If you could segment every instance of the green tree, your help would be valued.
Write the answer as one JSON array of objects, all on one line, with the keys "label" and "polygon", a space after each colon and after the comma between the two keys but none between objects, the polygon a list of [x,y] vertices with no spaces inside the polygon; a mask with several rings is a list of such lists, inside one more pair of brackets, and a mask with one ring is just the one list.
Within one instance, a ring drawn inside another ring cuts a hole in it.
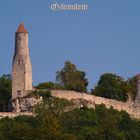
[{"label": "green tree", "polygon": [[103,97],[111,99],[115,99],[121,101],[127,101],[128,98],[127,91],[128,93],[127,88],[127,84],[125,80],[119,76],[115,75],[116,74],[107,73],[102,75],[101,75],[100,79],[96,87],[92,90],[92,94],[94,94],[94,95]]},{"label": "green tree", "polygon": [[7,111],[8,107],[8,103],[11,97],[12,83],[11,76],[9,75],[4,75],[0,77],[0,111]]},{"label": "green tree", "polygon": [[36,113],[38,117],[42,117],[46,114],[50,114],[55,116],[56,118],[58,115],[59,114],[65,110],[65,108],[73,104],[65,99],[61,99],[54,97],[48,97],[50,98],[46,98],[42,103],[35,106],[35,113]]},{"label": "green tree", "polygon": [[69,105],[69,103],[68,101],[64,99],[60,99],[52,97],[50,97],[40,104],[36,106],[35,110],[36,116],[37,121],[39,125],[38,126],[36,129],[36,136],[37,140],[41,139],[40,140],[44,139],[43,140],[47,139],[48,140],[61,140],[66,139],[71,140],[75,140],[75,136],[71,134],[66,133],[62,133],[60,128],[60,124],[58,119],[58,115],[64,111],[65,107]]},{"label": "green tree", "polygon": [[[51,98],[48,104],[46,101],[43,107],[39,105],[40,109],[35,116],[20,116],[11,119],[7,117],[0,120],[0,140],[33,140],[31,139],[38,140],[140,140],[140,121],[131,118],[126,112],[114,110],[113,108],[108,109],[103,105],[97,105],[95,109],[91,108],[90,109],[86,108],[76,109],[72,111],[63,111],[66,103],[64,100],[59,99]],[[57,111],[60,110],[62,111]]]},{"label": "green tree", "polygon": [[62,89],[64,88],[56,83],[52,82],[43,82],[45,83],[41,83],[34,87],[37,89],[44,90],[49,90],[47,89],[53,90],[58,89]]},{"label": "green tree", "polygon": [[134,76],[130,78],[129,77],[127,81],[128,85],[128,92],[131,98],[134,100],[136,96],[137,84],[137,80],[136,76]]},{"label": "green tree", "polygon": [[87,91],[88,81],[85,77],[86,73],[85,75],[85,72],[78,70],[77,69],[76,65],[72,64],[70,61],[66,61],[65,64],[64,68],[60,71],[57,71],[56,81],[57,81],[59,85],[63,86],[64,88],[68,90],[72,90],[80,92],[85,92]]}]

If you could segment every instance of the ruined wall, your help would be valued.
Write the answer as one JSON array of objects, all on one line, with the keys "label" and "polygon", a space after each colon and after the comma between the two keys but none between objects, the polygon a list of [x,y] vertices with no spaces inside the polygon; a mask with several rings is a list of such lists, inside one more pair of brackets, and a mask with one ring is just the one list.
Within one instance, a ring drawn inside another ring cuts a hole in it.
[{"label": "ruined wall", "polygon": [[[92,95],[90,95],[86,93],[82,93],[73,91],[57,90],[52,90],[51,92],[53,97],[63,98],[69,100],[73,100],[74,104],[74,106],[69,107],[68,110],[73,110],[75,108],[79,108],[84,105],[85,105],[89,108],[94,108],[96,104],[97,105],[103,104],[108,108],[113,107],[115,109],[119,111],[126,111],[130,116],[135,118],[140,119],[140,107],[135,107],[133,102],[131,101],[126,102],[122,102],[110,99],[105,98]],[[16,117],[20,115],[33,115],[28,108],[29,108],[34,105],[34,102],[35,101],[31,99],[21,98],[20,102],[19,100],[18,102],[18,106],[16,103],[15,106],[20,108],[20,111],[28,111],[26,112],[19,112],[18,114],[18,111],[9,113],[0,113],[0,118],[5,117],[7,117],[6,116],[11,118]],[[38,100],[41,101],[41,99]],[[33,104],[33,105],[29,105],[32,104]],[[25,109],[26,108],[28,109]]]},{"label": "ruined wall", "polygon": [[29,112],[23,112],[17,113],[13,112],[15,113],[7,112],[0,112],[0,119],[6,117],[13,118],[18,116],[21,115],[33,116],[33,113]]},{"label": "ruined wall", "polygon": [[135,118],[140,118],[140,108],[138,108],[134,107],[134,103],[130,101],[126,102],[126,103],[110,99],[105,98],[92,95],[90,95],[85,93],[81,93],[73,91],[57,90],[52,90],[51,93],[52,91],[52,96],[54,96],[60,98],[64,98],[68,100],[77,99],[81,99],[89,101],[89,105],[88,103],[87,107],[91,108],[95,105],[94,104],[100,105],[101,104],[105,104],[107,108],[108,108],[112,107],[117,110],[120,111],[122,110],[127,112],[131,116]]}]

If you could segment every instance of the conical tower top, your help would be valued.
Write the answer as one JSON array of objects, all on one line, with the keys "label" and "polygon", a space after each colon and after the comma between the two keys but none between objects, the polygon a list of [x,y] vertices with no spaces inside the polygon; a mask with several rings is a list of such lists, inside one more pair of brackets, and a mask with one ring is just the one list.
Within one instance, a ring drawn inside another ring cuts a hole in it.
[{"label": "conical tower top", "polygon": [[28,33],[28,32],[24,26],[24,23],[21,23],[18,28],[16,32],[17,33]]}]

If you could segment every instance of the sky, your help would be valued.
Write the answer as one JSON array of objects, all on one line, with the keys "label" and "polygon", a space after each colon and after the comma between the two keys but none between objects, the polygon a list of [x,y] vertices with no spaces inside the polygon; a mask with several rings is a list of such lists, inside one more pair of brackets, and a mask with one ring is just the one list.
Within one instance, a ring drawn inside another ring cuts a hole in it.
[{"label": "sky", "polygon": [[[61,70],[64,66],[65,61],[69,60],[76,65],[78,69],[86,72],[86,76],[89,81],[88,89],[92,89],[97,83],[100,77],[100,75],[108,72],[119,75],[126,79],[140,73],[140,7],[140,0],[23,0],[25,1],[17,0],[1,0],[0,3],[0,76],[4,74],[11,74],[12,68],[12,62],[15,44],[15,33],[20,23],[23,22],[29,33],[29,43],[30,53],[33,71],[33,85],[37,85],[38,83],[50,81],[55,81],[56,71]],[[70,11],[52,10],[51,5],[55,2],[61,4],[88,4],[88,11]]]}]

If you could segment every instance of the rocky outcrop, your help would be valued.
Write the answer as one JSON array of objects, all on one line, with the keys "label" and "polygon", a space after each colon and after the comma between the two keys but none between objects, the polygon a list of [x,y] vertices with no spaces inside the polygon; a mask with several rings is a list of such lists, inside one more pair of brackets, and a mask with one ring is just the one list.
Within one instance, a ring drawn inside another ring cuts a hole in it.
[{"label": "rocky outcrop", "polygon": [[[70,111],[74,109],[83,107],[85,106],[89,108],[95,108],[96,105],[100,105],[103,104],[107,107],[106,108],[114,107],[113,108],[119,111],[125,111],[132,117],[140,119],[140,107],[137,107],[135,106],[133,101],[132,100],[128,100],[128,102],[122,102],[110,99],[105,98],[92,95],[86,93],[82,93],[73,91],[57,90],[52,90],[51,93],[52,96],[62,99],[61,98],[67,99],[67,100],[72,102],[72,105],[66,107],[64,111]],[[13,100],[10,101],[10,108],[12,111],[13,112],[32,112],[35,105],[42,101],[43,100],[41,96],[36,96],[33,94],[34,96],[29,96],[21,98],[17,98]]]},{"label": "rocky outcrop", "polygon": [[42,101],[42,97],[37,98],[33,97],[25,97],[21,98],[17,98],[13,100],[10,101],[9,106],[9,111],[16,112],[32,112],[35,105],[41,102]]}]

